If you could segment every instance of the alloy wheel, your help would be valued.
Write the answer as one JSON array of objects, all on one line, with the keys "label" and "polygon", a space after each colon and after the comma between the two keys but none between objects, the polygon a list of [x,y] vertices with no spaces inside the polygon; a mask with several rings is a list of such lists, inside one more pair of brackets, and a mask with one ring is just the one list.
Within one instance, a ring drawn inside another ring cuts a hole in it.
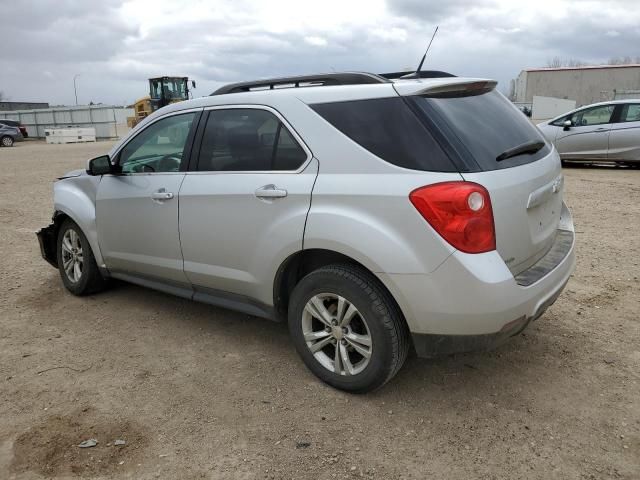
[{"label": "alloy wheel", "polygon": [[63,267],[68,279],[72,282],[77,283],[80,279],[82,275],[84,263],[83,252],[82,247],[78,233],[73,229],[68,229],[64,234],[62,241],[62,257]]},{"label": "alloy wheel", "polygon": [[317,361],[328,370],[342,376],[358,375],[368,366],[372,353],[372,339],[370,331],[365,319],[353,304],[339,294],[323,293],[312,296],[305,306],[302,317],[302,332],[307,346]]}]

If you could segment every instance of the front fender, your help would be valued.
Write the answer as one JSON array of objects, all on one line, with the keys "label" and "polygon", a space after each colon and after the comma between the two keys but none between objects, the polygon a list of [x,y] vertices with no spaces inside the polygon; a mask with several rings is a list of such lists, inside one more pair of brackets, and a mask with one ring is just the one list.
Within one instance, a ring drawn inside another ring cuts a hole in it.
[{"label": "front fender", "polygon": [[101,177],[89,176],[80,176],[59,181],[54,184],[54,207],[56,212],[63,213],[71,218],[81,229],[89,242],[98,267],[102,269],[106,269],[100,250],[98,241],[96,223],[96,212],[95,203],[97,190]]}]

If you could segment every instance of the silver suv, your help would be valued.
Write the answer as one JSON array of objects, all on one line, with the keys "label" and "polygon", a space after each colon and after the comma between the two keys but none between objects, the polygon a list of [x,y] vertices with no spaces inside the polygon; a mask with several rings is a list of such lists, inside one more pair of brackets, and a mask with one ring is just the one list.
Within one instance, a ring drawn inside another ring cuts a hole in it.
[{"label": "silver suv", "polygon": [[59,269],[65,287],[77,296],[100,291],[111,277],[268,319],[288,321],[292,341],[307,367],[324,382],[346,391],[365,392],[382,386],[398,372],[411,348],[421,357],[489,348],[518,333],[555,301],[575,267],[573,218],[562,200],[563,180],[558,154],[531,123],[496,90],[494,81],[451,77],[406,79],[363,73],[339,73],[229,85],[206,97],[167,106],[147,118],[106,155],[89,161],[87,170],[71,172],[54,184],[54,223],[38,232],[43,257]]}]

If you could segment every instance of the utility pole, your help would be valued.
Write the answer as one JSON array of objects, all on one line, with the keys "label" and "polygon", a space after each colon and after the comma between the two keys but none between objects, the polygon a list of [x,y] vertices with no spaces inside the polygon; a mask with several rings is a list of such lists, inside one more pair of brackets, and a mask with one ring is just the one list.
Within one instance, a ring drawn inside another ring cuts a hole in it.
[{"label": "utility pole", "polygon": [[74,88],[75,100],[75,104],[77,107],[78,103],[77,90],[76,81],[77,77],[81,75],[80,74],[76,74],[73,78]]}]

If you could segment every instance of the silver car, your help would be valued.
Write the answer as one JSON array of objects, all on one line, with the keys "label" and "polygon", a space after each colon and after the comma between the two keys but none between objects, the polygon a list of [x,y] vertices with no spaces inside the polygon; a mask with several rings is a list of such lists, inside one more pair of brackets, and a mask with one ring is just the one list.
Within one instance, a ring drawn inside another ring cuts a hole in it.
[{"label": "silver car", "polygon": [[7,125],[0,123],[0,146],[5,147],[9,147],[13,146],[15,142],[19,142],[25,140],[19,128]]},{"label": "silver car", "polygon": [[558,153],[511,103],[495,90],[493,81],[450,77],[406,79],[362,73],[337,73],[229,85],[206,97],[166,106],[147,118],[106,155],[88,161],[88,169],[71,172],[54,184],[54,223],[38,232],[42,255],[59,270],[64,286],[76,296],[101,291],[113,277],[179,296],[278,321],[288,321],[292,341],[308,368],[329,385],[352,392],[365,392],[382,386],[398,372],[411,348],[424,357],[493,347],[520,332],[556,300],[575,267],[573,219],[563,201],[563,179]]},{"label": "silver car", "polygon": [[561,157],[562,161],[581,161],[585,162],[606,161],[632,165],[640,165],[640,100],[620,100],[595,104],[583,107],[538,125],[547,140],[553,142]]}]

